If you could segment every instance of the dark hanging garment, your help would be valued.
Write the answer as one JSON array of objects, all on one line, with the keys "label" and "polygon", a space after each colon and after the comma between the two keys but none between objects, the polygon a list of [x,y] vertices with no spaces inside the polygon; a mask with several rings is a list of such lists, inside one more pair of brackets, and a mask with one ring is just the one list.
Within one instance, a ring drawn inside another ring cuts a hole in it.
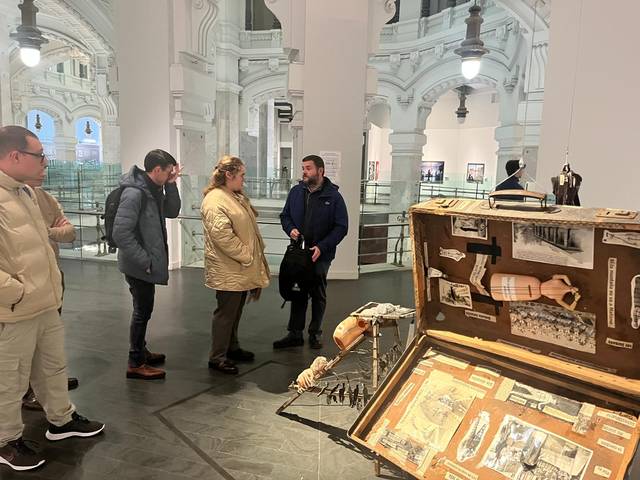
[{"label": "dark hanging garment", "polygon": [[580,206],[580,203],[578,193],[583,178],[578,174],[572,171],[568,164],[563,167],[562,171],[558,176],[552,177],[553,194],[556,196],[556,205]]}]

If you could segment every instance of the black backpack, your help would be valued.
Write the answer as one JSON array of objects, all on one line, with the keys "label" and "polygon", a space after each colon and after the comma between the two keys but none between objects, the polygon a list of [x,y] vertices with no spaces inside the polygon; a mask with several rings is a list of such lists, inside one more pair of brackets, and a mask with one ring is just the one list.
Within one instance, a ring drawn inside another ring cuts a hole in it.
[{"label": "black backpack", "polygon": [[279,292],[284,301],[282,307],[284,306],[287,301],[291,301],[301,296],[307,295],[313,284],[314,278],[314,267],[311,251],[302,247],[301,236],[298,241],[292,241],[287,248],[280,266],[279,277]]},{"label": "black backpack", "polygon": [[[113,237],[113,227],[114,223],[120,203],[122,193],[127,186],[120,186],[109,193],[105,202],[105,209],[101,217],[104,221],[104,227],[105,235],[101,237],[101,241],[106,241],[108,245],[108,249],[109,253],[115,253],[117,249],[117,245]],[[133,188],[139,188],[143,194],[141,198],[141,211],[144,211],[147,199],[146,194],[142,188],[130,186]]]}]

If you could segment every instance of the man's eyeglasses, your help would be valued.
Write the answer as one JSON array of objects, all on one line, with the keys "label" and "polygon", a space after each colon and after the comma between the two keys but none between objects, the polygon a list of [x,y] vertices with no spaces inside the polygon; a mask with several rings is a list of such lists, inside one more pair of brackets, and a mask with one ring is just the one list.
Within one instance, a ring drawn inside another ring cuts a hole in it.
[{"label": "man's eyeglasses", "polygon": [[19,153],[26,154],[40,159],[40,163],[43,164],[46,158],[46,154],[44,152],[40,153],[28,152],[29,151],[18,150]]}]

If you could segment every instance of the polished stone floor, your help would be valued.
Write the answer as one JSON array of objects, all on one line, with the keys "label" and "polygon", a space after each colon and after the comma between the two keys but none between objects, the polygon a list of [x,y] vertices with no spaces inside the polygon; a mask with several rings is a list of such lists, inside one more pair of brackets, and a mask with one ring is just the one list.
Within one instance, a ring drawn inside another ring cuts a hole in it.
[{"label": "polished stone floor", "polygon": [[[276,279],[263,294],[259,303],[247,305],[240,329],[242,347],[256,352],[256,362],[241,366],[241,376],[230,377],[207,370],[207,356],[210,340],[210,320],[215,302],[214,293],[203,286],[201,269],[185,269],[172,273],[169,287],[157,288],[155,309],[148,336],[150,349],[167,353],[167,380],[151,382],[125,379],[130,297],[122,278],[114,264],[72,261],[63,262],[67,287],[63,316],[67,326],[66,339],[70,374],[80,378],[80,387],[71,394],[80,414],[107,422],[105,434],[89,440],[73,439],[51,444],[42,437],[47,425],[42,413],[25,412],[25,438],[36,441],[49,463],[32,473],[16,473],[0,466],[0,479],[134,479],[138,480],[219,479],[364,479],[373,477],[372,458],[348,439],[346,433],[358,412],[342,405],[328,405],[313,395],[305,395],[279,417],[274,410],[290,396],[286,386],[320,353],[332,357],[338,350],[329,336],[336,324],[359,306],[371,300],[413,305],[412,279],[408,271],[370,274],[355,282],[329,281],[324,350],[319,352],[304,348],[274,352],[271,343],[285,333],[288,307],[281,311]],[[388,466],[382,469],[384,478],[405,478],[402,473]]]},{"label": "polished stone floor", "polygon": [[[169,287],[158,288],[156,306],[148,337],[150,349],[167,353],[167,378],[163,381],[147,382],[125,379],[130,296],[114,264],[72,261],[63,262],[67,285],[64,314],[70,374],[80,378],[80,387],[71,393],[80,413],[107,423],[105,434],[90,440],[72,439],[52,444],[43,439],[46,423],[42,413],[25,412],[25,438],[36,441],[49,463],[33,473],[15,473],[0,465],[0,480],[26,479],[69,480],[82,479],[181,480],[238,479],[345,480],[374,478],[371,456],[348,439],[346,432],[359,412],[341,405],[328,405],[313,395],[305,395],[279,417],[274,410],[290,396],[286,385],[320,353],[305,347],[288,351],[273,352],[271,342],[284,334],[288,309],[281,310],[276,278],[259,303],[247,305],[240,332],[243,347],[256,352],[256,362],[241,366],[241,375],[233,378],[209,371],[206,364],[210,338],[210,318],[215,302],[213,293],[202,286],[202,269],[185,269],[172,273]],[[336,324],[354,309],[371,300],[413,305],[412,279],[409,271],[368,274],[356,282],[330,281],[324,350],[319,352],[331,357],[338,351],[329,336]],[[403,473],[387,465],[382,472],[385,479],[407,478]],[[629,480],[640,480],[639,468],[632,469]],[[339,367],[351,368],[347,361]]]}]

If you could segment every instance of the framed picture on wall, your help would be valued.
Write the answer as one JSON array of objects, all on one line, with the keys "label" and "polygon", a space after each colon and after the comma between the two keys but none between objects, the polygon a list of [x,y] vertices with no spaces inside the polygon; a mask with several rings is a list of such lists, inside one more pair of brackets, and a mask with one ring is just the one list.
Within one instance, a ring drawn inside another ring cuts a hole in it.
[{"label": "framed picture on wall", "polygon": [[468,183],[484,183],[484,174],[485,164],[481,163],[467,163],[467,172],[466,177]]},{"label": "framed picture on wall", "polygon": [[379,176],[379,163],[381,163],[376,161],[374,162],[369,162],[368,165],[368,174],[367,179],[370,181],[374,181],[378,180]]},{"label": "framed picture on wall", "polygon": [[444,177],[444,169],[445,161],[432,161],[430,162],[422,162],[421,169],[421,181],[431,183],[443,183]]}]

